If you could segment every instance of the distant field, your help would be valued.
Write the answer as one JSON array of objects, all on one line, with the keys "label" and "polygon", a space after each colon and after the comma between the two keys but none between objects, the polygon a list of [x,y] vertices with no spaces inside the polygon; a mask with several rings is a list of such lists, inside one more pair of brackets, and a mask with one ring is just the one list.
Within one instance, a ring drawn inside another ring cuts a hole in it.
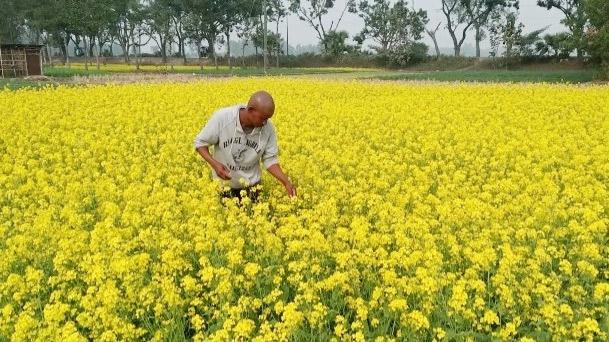
[{"label": "distant field", "polygon": [[42,81],[35,81],[20,79],[0,79],[0,90],[4,89],[15,90],[21,88],[29,87],[34,88],[38,88],[50,84],[50,82]]},{"label": "distant field", "polygon": [[[451,82],[457,81],[470,82],[492,82],[496,83],[511,82],[581,83],[590,82],[599,79],[599,71],[592,69],[543,70],[539,69],[515,70],[475,70],[431,71],[400,71],[379,69],[351,68],[268,68],[266,76],[276,76],[309,77],[329,79],[348,79],[402,81],[417,80],[425,80]],[[206,65],[202,71],[199,66],[175,66],[173,71],[169,68],[149,65],[141,66],[141,71],[135,71],[135,66],[123,64],[108,64],[97,70],[94,64],[86,71],[83,64],[75,63],[68,67],[63,66],[45,67],[44,74],[51,79],[47,81],[35,81],[23,79],[0,79],[0,89],[6,88],[12,90],[28,87],[39,87],[50,84],[60,84],[104,83],[103,77],[109,76],[116,77],[127,76],[134,79],[129,83],[148,82],[150,77],[162,81],[166,78],[169,82],[172,78],[191,75],[195,76],[226,77],[234,76],[241,77],[256,77],[265,75],[263,68],[248,68],[234,67],[231,72],[227,66],[214,67]],[[98,78],[75,80],[76,77],[102,76]]]},{"label": "distant field", "polygon": [[580,83],[593,81],[598,77],[599,71],[591,69],[584,69],[580,70],[482,70],[452,71],[426,72],[402,72],[390,74],[384,74],[376,76],[372,76],[372,78],[383,80],[424,80],[447,81],[467,81],[490,82],[538,82],[561,83]]},{"label": "distant field", "polygon": [[[111,73],[136,73],[140,72],[149,73],[181,73],[206,74],[214,76],[225,76],[229,75],[238,76],[261,76],[266,74],[262,68],[249,67],[243,68],[239,66],[234,66],[231,71],[228,66],[220,66],[217,68],[213,66],[206,66],[202,69],[196,65],[176,65],[172,67],[163,65],[141,65],[138,71],[135,65],[119,64],[110,64],[102,65],[98,71],[95,65],[91,66],[86,70],[83,63],[75,63],[69,67],[65,66],[45,67],[45,75],[55,77],[63,77],[108,74]],[[268,68],[266,75],[292,75],[330,73],[347,73],[365,70],[375,70],[373,69],[343,68],[282,68]]]}]

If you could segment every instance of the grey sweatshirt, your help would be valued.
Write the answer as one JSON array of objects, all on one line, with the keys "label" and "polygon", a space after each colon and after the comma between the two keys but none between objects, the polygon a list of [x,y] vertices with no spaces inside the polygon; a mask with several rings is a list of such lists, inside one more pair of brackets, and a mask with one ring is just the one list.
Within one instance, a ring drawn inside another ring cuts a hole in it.
[{"label": "grey sweatshirt", "polygon": [[[194,139],[194,149],[204,146],[214,146],[213,157],[219,162],[225,165],[230,171],[231,180],[226,184],[233,188],[243,188],[239,180],[243,178],[247,183],[252,184],[259,182],[261,178],[260,159],[266,168],[278,163],[278,146],[274,127],[269,119],[263,127],[256,127],[248,134],[242,129],[239,118],[239,109],[247,107],[242,104],[222,108],[213,113],[210,119]],[[213,169],[212,175],[215,179],[220,179]]]}]

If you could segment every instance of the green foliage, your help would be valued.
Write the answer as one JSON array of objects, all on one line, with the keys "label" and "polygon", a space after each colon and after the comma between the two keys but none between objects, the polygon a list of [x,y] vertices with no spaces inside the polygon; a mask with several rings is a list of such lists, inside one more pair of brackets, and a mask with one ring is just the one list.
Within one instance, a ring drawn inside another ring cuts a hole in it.
[{"label": "green foliage", "polygon": [[554,34],[548,34],[543,37],[543,40],[536,42],[536,50],[540,56],[550,56],[556,59],[561,59],[568,58],[571,53],[575,50],[575,43],[573,42],[571,34],[567,32],[561,32]]},{"label": "green foliage", "polygon": [[399,67],[406,67],[426,61],[429,47],[425,44],[420,42],[409,42],[404,44],[400,45],[391,51],[389,55],[392,63],[393,64]]},{"label": "green foliage", "polygon": [[[267,29],[267,54],[271,54],[276,51],[277,51],[283,42],[280,34],[274,33]],[[264,39],[263,30],[259,27],[255,30],[255,34],[252,37],[253,46],[263,49],[264,43]]]},{"label": "green foliage", "polygon": [[546,54],[548,49],[540,35],[548,28],[539,29],[528,33],[523,33],[524,25],[518,21],[518,12],[514,10],[495,12],[491,17],[492,23],[490,29],[491,57],[499,57],[499,45],[504,48],[502,56],[513,63],[518,63],[522,57],[532,57],[538,54]]},{"label": "green foliage", "polygon": [[15,43],[19,41],[21,36],[23,33],[23,23],[24,25],[23,11],[20,5],[20,2],[15,0],[5,0],[0,7],[0,43]]},{"label": "green foliage", "polygon": [[605,0],[588,0],[586,3],[586,11],[590,20],[591,28],[588,33],[589,48],[592,55],[595,59],[601,62],[605,70],[605,78],[609,78],[609,3]]},{"label": "green foliage", "polygon": [[332,31],[327,33],[322,42],[322,45],[325,46],[326,53],[332,56],[338,56],[342,54],[353,52],[355,49],[354,47],[347,44],[346,41],[350,35],[345,31]]},{"label": "green foliage", "polygon": [[332,21],[329,26],[323,22],[323,18],[328,14],[330,9],[334,8],[336,2],[333,0],[289,0],[289,10],[297,15],[300,20],[304,21],[315,30],[325,53],[329,53],[329,49],[328,42],[336,38],[336,37],[328,39],[326,37],[327,34],[334,34],[338,32],[338,28],[345,12],[357,13],[356,0],[346,0],[340,16],[337,21]]},{"label": "green foliage", "polygon": [[442,11],[446,19],[446,27],[453,41],[455,56],[459,56],[462,44],[464,43],[467,33],[471,27],[477,28],[477,40],[481,39],[483,33],[482,28],[489,25],[493,27],[489,22],[491,15],[497,13],[501,13],[511,7],[518,8],[519,0],[441,0],[442,7]]},{"label": "green foliage", "polygon": [[359,15],[364,21],[364,27],[359,36],[363,38],[369,38],[379,45],[374,48],[380,53],[390,53],[397,49],[402,50],[412,42],[420,40],[426,24],[428,20],[426,11],[410,9],[408,3],[403,0],[399,0],[392,6],[389,0],[374,0],[372,4],[367,1],[360,1],[359,6]]},{"label": "green foliage", "polygon": [[577,51],[578,57],[582,57],[585,51],[587,45],[584,33],[585,26],[588,20],[584,6],[585,0],[538,0],[537,2],[538,6],[544,7],[549,10],[554,9],[560,10],[565,17],[560,21],[569,28],[571,35],[571,39]]}]

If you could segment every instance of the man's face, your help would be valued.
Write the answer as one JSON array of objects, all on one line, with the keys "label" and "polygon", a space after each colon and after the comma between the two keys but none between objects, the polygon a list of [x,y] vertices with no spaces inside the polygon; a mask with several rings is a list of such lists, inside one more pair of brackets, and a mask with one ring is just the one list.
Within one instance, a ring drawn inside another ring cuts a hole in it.
[{"label": "man's face", "polygon": [[252,121],[255,127],[261,127],[265,125],[266,125],[268,119],[269,119],[273,116],[274,108],[262,108],[250,107],[248,108],[251,114]]}]

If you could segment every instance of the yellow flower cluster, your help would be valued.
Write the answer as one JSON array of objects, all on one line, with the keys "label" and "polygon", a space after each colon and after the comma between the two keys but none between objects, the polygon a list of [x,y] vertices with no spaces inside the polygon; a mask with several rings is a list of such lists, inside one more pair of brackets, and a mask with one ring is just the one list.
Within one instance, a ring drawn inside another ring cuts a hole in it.
[{"label": "yellow flower cluster", "polygon": [[[609,86],[388,83],[255,78],[181,84],[177,83],[46,88],[0,93],[0,340],[34,341],[227,340],[278,341],[292,340],[379,341],[424,340],[607,340],[609,323]],[[191,147],[193,138],[216,108],[243,102],[258,88],[272,92],[278,105],[273,120],[277,130],[282,166],[298,188],[298,198],[288,198],[283,187],[265,173],[264,190],[259,203],[221,203],[209,169]]]}]

